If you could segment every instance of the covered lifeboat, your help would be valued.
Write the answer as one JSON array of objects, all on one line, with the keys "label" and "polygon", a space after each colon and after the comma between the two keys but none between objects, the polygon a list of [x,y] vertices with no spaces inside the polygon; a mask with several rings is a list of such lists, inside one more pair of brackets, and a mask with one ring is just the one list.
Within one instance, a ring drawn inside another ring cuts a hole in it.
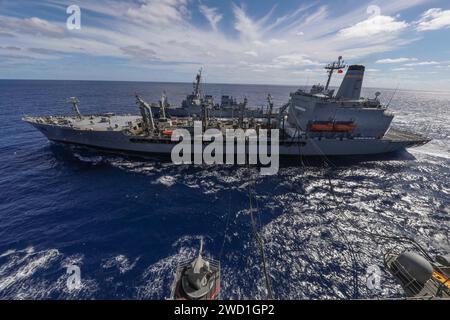
[{"label": "covered lifeboat", "polygon": [[310,131],[315,132],[352,132],[357,127],[356,123],[352,121],[338,122],[334,122],[328,121],[330,122],[317,121],[319,122],[313,122],[310,126]]},{"label": "covered lifeboat", "polygon": [[329,132],[333,131],[333,122],[321,122],[317,121],[319,122],[315,122],[310,125],[310,131],[315,132]]}]

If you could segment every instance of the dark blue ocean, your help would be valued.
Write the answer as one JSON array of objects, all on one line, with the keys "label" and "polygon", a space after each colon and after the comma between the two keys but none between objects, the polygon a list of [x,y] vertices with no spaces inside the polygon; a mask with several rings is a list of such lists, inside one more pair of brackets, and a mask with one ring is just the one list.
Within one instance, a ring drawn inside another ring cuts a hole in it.
[{"label": "dark blue ocean", "polygon": [[[275,299],[332,299],[400,297],[403,292],[383,267],[382,255],[392,243],[376,243],[364,230],[413,237],[433,254],[450,252],[450,125],[450,92],[399,91],[392,100],[391,109],[396,115],[393,126],[418,132],[434,139],[428,145],[389,156],[339,159],[312,159],[284,164],[277,176],[261,177],[257,168],[234,167],[176,166],[159,159],[128,157],[50,143],[43,135],[20,119],[25,115],[46,115],[71,113],[65,98],[77,96],[82,113],[116,112],[139,114],[132,95],[137,91],[148,100],[155,103],[165,89],[171,103],[178,104],[191,89],[190,84],[53,81],[20,81],[0,80],[0,299],[168,299],[177,262],[196,256],[200,237],[205,238],[205,254],[220,260],[222,268],[222,299],[257,299],[267,297],[260,256],[250,222],[248,188],[250,183],[258,228],[264,241],[268,267]],[[278,107],[286,102],[294,87],[270,86],[206,85],[206,92],[218,98],[225,93],[241,98],[248,97],[251,106],[264,105],[266,94],[271,93]],[[372,291],[366,287],[366,268],[377,264],[382,271],[381,288]],[[68,265],[78,265],[81,271],[81,288],[70,290],[66,285]],[[385,103],[394,95],[393,90],[369,89],[364,92],[368,97],[380,90]],[[328,179],[332,182],[339,206],[333,198]]]}]

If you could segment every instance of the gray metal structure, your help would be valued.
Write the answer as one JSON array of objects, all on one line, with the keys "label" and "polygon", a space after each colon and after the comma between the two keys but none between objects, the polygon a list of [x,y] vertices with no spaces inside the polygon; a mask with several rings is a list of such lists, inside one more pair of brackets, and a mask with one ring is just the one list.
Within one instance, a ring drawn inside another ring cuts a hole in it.
[{"label": "gray metal structure", "polygon": [[220,300],[220,262],[209,258],[202,257],[203,245],[203,239],[201,239],[199,253],[197,257],[192,261],[185,261],[180,263],[177,267],[173,284],[172,283],[171,298],[173,300]]},{"label": "gray metal structure", "polygon": [[433,257],[414,241],[403,241],[397,243],[384,254],[384,264],[386,268],[403,288],[406,299],[413,299],[426,300],[433,299],[443,299],[450,300],[450,262],[445,257],[439,256]]},{"label": "gray metal structure", "polygon": [[[202,88],[202,69],[200,69],[196,76],[193,86],[193,90],[182,102],[181,106],[173,106],[167,105],[166,110],[168,115],[172,117],[186,117],[201,116],[205,109],[208,112],[209,116],[219,118],[233,118],[239,115],[242,103],[238,103],[232,96],[224,95],[221,98],[221,104],[215,104],[214,99],[211,95],[204,95]],[[257,108],[253,109],[245,109],[245,116],[257,118],[264,117],[264,110],[261,108]]]}]

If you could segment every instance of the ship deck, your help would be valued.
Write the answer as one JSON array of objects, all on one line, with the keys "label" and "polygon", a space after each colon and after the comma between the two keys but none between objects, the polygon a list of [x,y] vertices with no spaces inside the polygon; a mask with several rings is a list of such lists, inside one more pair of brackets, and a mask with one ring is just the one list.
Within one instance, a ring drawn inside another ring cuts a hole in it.
[{"label": "ship deck", "polygon": [[[141,117],[133,115],[118,115],[106,114],[104,115],[97,115],[85,116],[81,119],[71,116],[37,117],[26,117],[22,120],[32,123],[51,125],[65,127],[69,127],[76,130],[97,131],[121,131],[135,125]],[[407,147],[416,147],[428,143],[431,139],[418,134],[394,128],[390,128],[381,140],[396,143],[405,143]],[[222,119],[217,121],[221,123],[222,131],[228,128],[234,128],[231,121]],[[173,119],[173,128],[187,125],[186,119]],[[288,144],[295,143],[296,139],[281,139],[280,144]],[[146,136],[144,140],[160,140],[160,137],[152,137],[152,139]],[[375,138],[353,138],[357,140],[366,139],[371,140]],[[136,135],[137,138],[143,137],[140,135]],[[304,141],[305,137],[299,140]],[[165,137],[164,141],[169,140]],[[323,140],[330,140],[325,138]]]},{"label": "ship deck", "polygon": [[425,144],[429,142],[431,140],[419,134],[393,128],[390,128],[385,135],[384,134],[383,140],[388,140],[394,142],[405,142],[410,144],[410,146],[420,146]]}]

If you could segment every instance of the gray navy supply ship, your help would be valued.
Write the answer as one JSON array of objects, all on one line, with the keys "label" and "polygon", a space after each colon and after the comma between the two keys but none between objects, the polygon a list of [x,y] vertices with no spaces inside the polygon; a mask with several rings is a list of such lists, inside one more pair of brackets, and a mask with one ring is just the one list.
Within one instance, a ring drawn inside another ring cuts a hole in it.
[{"label": "gray navy supply ship", "polygon": [[[80,145],[113,151],[150,154],[169,154],[178,141],[171,141],[171,137],[175,129],[184,129],[194,132],[194,121],[201,121],[203,130],[216,127],[225,137],[226,129],[279,129],[279,156],[333,156],[366,155],[389,153],[406,148],[419,146],[426,143],[430,140],[418,134],[398,130],[391,127],[394,115],[388,112],[388,107],[379,101],[379,92],[372,98],[360,98],[365,68],[361,65],[345,66],[340,56],[339,60],[326,66],[328,80],[326,86],[314,85],[309,92],[301,90],[291,93],[289,101],[275,113],[270,95],[269,94],[267,113],[260,117],[250,117],[245,114],[247,101],[240,104],[235,118],[213,118],[206,103],[200,103],[199,114],[191,117],[169,117],[167,113],[167,102],[164,95],[159,104],[150,105],[136,94],[136,99],[141,115],[118,115],[110,113],[95,115],[82,115],[78,108],[78,100],[71,98],[75,116],[68,116],[25,117],[22,119],[37,128],[51,141]],[[347,68],[346,74],[337,92],[328,88],[334,72],[342,73]],[[193,96],[188,99],[195,101],[199,96],[199,90],[194,90]],[[159,109],[159,117],[154,116],[154,108]]]}]

